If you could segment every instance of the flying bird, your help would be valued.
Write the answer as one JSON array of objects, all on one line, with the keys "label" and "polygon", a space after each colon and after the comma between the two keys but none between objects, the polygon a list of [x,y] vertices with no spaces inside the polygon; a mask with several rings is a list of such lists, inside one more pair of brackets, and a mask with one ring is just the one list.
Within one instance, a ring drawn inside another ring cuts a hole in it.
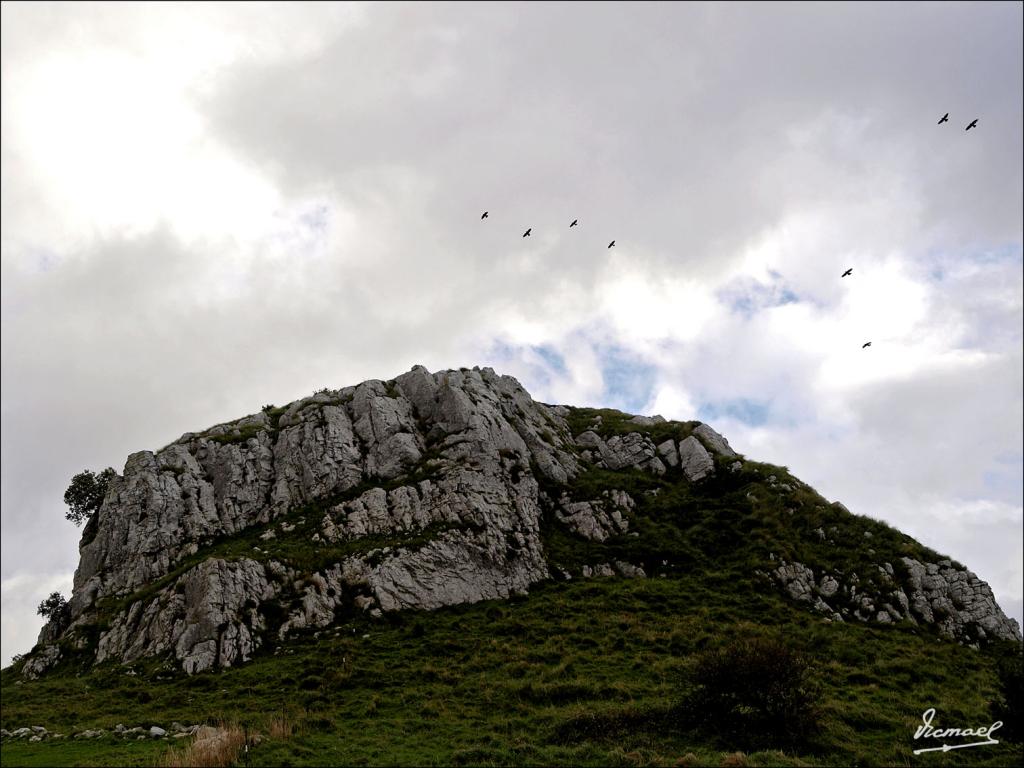
[{"label": "flying bird", "polygon": [[488,212],[486,211],[482,213],[481,220],[486,219],[488,216]]},{"label": "flying bird", "polygon": [[574,219],[570,225],[570,229],[578,224],[578,219]]},{"label": "flying bird", "polygon": [[948,119],[949,113],[947,112],[940,120],[938,123],[940,125],[943,123],[948,121]]},{"label": "flying bird", "polygon": [[977,126],[978,120],[979,119],[975,119],[966,127],[965,131]]},{"label": "flying bird", "polygon": [[524,234],[523,233],[522,237],[526,237],[531,236],[531,234],[532,228],[528,228]]},{"label": "flying bird", "polygon": [[871,341],[867,342],[862,345],[862,349],[871,346]]},{"label": "flying bird", "polygon": [[852,273],[852,268],[849,268],[840,276],[844,278]]},{"label": "flying bird", "polygon": [[608,248],[609,248],[613,247],[615,244],[615,240],[613,240],[609,243]]}]

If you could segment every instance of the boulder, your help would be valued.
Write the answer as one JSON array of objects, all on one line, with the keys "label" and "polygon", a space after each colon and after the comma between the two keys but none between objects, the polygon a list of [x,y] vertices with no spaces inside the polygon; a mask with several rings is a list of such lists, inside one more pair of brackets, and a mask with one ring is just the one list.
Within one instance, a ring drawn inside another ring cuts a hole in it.
[{"label": "boulder", "polygon": [[725,438],[706,424],[703,423],[694,428],[692,434],[700,438],[707,447],[713,452],[726,457],[737,457],[737,454],[731,448]]},{"label": "boulder", "polygon": [[681,467],[686,478],[692,482],[698,481],[712,474],[714,470],[714,462],[711,456],[698,439],[691,435],[679,443],[678,449]]}]

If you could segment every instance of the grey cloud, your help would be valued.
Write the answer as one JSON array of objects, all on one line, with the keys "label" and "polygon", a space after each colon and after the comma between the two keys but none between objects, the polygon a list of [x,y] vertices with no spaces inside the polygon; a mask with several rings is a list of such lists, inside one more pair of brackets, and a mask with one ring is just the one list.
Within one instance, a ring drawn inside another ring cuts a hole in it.
[{"label": "grey cloud", "polygon": [[[1020,232],[1021,74],[1013,53],[1020,49],[1020,9],[1011,6],[942,4],[794,6],[661,4],[488,6],[376,6],[359,32],[345,32],[313,59],[237,68],[218,85],[203,107],[215,131],[233,148],[256,160],[294,190],[327,182],[357,197],[366,191],[350,179],[354,168],[408,164],[429,179],[438,191],[419,202],[434,223],[455,235],[477,208],[494,208],[492,224],[564,227],[566,217],[583,216],[585,225],[699,269],[729,261],[735,247],[785,210],[825,200],[847,202],[852,186],[862,195],[885,195],[896,179],[924,197],[928,227],[916,227],[919,241],[969,243],[979,232],[1010,239]],[[985,113],[986,139],[935,129],[933,112]],[[811,146],[793,146],[786,132],[810,120],[831,118]],[[434,93],[419,95],[408,73],[447,71]],[[862,134],[844,142],[841,134],[847,121],[865,121]],[[429,33],[436,28],[452,30],[449,39]],[[578,265],[571,250],[562,259]]]}]

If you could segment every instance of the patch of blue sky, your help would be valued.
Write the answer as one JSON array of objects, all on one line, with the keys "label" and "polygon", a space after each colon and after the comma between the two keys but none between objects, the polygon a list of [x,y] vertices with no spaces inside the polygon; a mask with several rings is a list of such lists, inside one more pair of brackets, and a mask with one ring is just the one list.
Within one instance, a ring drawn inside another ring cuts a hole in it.
[{"label": "patch of blue sky", "polygon": [[555,350],[549,345],[531,346],[530,349],[546,363],[556,374],[563,375],[567,373],[564,358]]},{"label": "patch of blue sky", "polygon": [[935,282],[941,282],[956,265],[967,263],[995,266],[1024,266],[1024,245],[1018,241],[989,247],[975,247],[956,250],[933,249],[924,256],[924,261],[927,266],[929,279]]},{"label": "patch of blue sky", "polygon": [[1024,499],[1024,456],[1018,455],[1002,456],[996,460],[996,467],[983,473],[983,481],[985,489],[990,493],[995,494],[1007,502],[1021,504]]},{"label": "patch of blue sky", "polygon": [[745,398],[706,402],[699,404],[697,418],[701,420],[706,420],[711,423],[726,418],[734,419],[744,424],[754,427],[762,426],[768,422],[772,414],[769,403]]},{"label": "patch of blue sky", "polygon": [[769,285],[749,279],[736,279],[718,291],[716,297],[734,313],[748,319],[758,312],[768,308],[800,302],[802,298],[781,281],[782,277],[779,273],[772,272],[772,276],[777,282]]},{"label": "patch of blue sky", "polygon": [[629,413],[638,414],[651,397],[657,376],[657,367],[641,360],[620,347],[610,347],[598,350],[603,380],[603,404]]},{"label": "patch of blue sky", "polygon": [[983,263],[1000,262],[1020,265],[1024,265],[1024,245],[1019,242],[1014,243],[1008,243],[986,250],[981,250],[975,258]]},{"label": "patch of blue sky", "polygon": [[563,357],[549,345],[515,345],[496,339],[489,346],[484,353],[484,364],[492,366],[500,373],[507,369],[510,363],[514,361],[526,369],[525,377],[522,382],[528,389],[545,389],[551,385],[554,377],[567,374],[567,369]]}]

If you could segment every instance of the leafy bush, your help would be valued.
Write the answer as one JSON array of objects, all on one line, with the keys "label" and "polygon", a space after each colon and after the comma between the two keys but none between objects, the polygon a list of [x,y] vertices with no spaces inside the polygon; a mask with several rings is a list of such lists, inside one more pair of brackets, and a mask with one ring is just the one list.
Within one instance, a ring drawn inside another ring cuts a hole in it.
[{"label": "leafy bush", "polygon": [[70,617],[70,610],[66,599],[58,592],[52,592],[50,596],[41,602],[37,609],[37,613],[62,628]]},{"label": "leafy bush", "polygon": [[821,715],[818,708],[819,691],[812,681],[812,665],[808,658],[776,639],[752,638],[733,642],[724,648],[705,652],[699,657],[692,681],[696,686],[684,708],[693,720],[734,740],[745,740],[752,746],[791,746],[803,743],[819,729]]},{"label": "leafy bush", "polygon": [[63,497],[65,502],[70,507],[65,517],[77,525],[87,521],[101,506],[110,480],[116,475],[115,471],[109,467],[97,475],[87,469],[74,476]]}]

